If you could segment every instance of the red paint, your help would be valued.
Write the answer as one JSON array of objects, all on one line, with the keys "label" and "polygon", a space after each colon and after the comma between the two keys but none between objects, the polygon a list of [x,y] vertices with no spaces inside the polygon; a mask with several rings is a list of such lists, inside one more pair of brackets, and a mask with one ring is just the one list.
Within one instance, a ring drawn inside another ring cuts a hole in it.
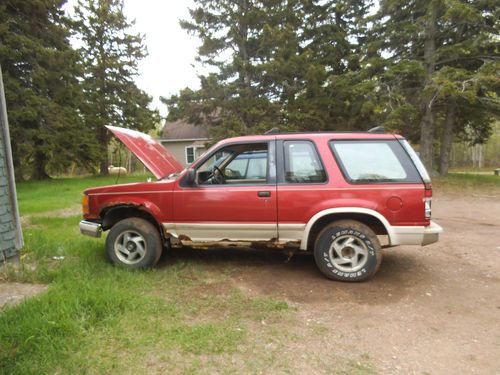
[{"label": "red paint", "polygon": [[[272,141],[285,139],[310,140],[314,142],[328,175],[327,183],[312,184],[310,183],[298,184],[240,186],[226,185],[183,187],[181,182],[187,171],[181,172],[179,176],[165,181],[108,186],[89,189],[85,191],[89,198],[90,213],[84,218],[98,220],[103,210],[113,205],[133,204],[152,214],[159,223],[274,223],[305,224],[318,212],[327,209],[341,207],[354,207],[374,210],[383,215],[392,226],[415,226],[430,225],[424,214],[424,198],[432,194],[431,190],[426,190],[424,184],[349,184],[344,178],[332,154],[328,142],[333,139],[392,139],[402,137],[384,134],[356,133],[319,133],[315,134],[303,134],[255,136],[233,138],[222,141],[207,152],[207,155],[224,145],[236,142],[252,142],[266,140]],[[121,139],[149,168],[159,178],[184,168],[159,144],[137,134],[110,127],[111,131]],[[258,191],[270,191],[270,197],[258,197]],[[193,164],[194,169],[201,161],[199,160]]]},{"label": "red paint", "polygon": [[168,150],[155,140],[148,135],[132,130],[109,126],[106,127],[127,146],[144,164],[158,179],[166,177],[173,173],[177,173],[183,170],[183,167]]}]

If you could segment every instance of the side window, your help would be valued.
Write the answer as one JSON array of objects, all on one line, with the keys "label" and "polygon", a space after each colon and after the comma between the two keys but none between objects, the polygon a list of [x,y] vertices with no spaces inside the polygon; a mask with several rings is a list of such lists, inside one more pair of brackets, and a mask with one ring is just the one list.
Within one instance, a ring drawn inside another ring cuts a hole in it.
[{"label": "side window", "polygon": [[285,141],[284,144],[285,168],[285,180],[290,183],[321,183],[326,181],[326,174],[314,145],[311,141]]},{"label": "side window", "polygon": [[239,183],[262,182],[267,179],[267,167],[268,163],[267,156],[267,150],[253,150],[244,152],[238,155],[229,163],[225,169],[225,175],[227,180],[232,180]]},{"label": "side window", "polygon": [[262,184],[267,182],[268,170],[268,142],[263,143],[241,144],[236,144],[228,146],[220,150],[211,156],[197,169],[198,183],[203,185],[224,184]]},{"label": "side window", "polygon": [[337,141],[331,141],[330,145],[346,179],[352,183],[420,183],[421,179],[411,160],[397,140],[360,140],[356,141],[348,140],[339,140]]},{"label": "side window", "polygon": [[229,164],[226,169],[226,177],[229,179],[239,179],[243,178],[246,174],[246,172],[248,167],[249,159],[248,159],[237,158],[232,160]]}]

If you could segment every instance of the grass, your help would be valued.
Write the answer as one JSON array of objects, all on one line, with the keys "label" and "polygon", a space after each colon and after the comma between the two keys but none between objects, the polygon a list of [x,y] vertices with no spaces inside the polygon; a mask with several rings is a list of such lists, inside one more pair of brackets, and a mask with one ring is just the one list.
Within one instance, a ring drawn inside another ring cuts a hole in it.
[{"label": "grass", "polygon": [[483,192],[487,191],[499,193],[500,191],[500,176],[469,173],[449,173],[445,178],[441,177],[433,178],[433,185],[439,189],[450,191],[460,190],[460,191],[468,193],[474,193],[475,190],[480,190]]},{"label": "grass", "polygon": [[[250,345],[249,330],[262,320],[278,322],[293,310],[286,301],[245,296],[228,282],[235,266],[223,266],[221,272],[213,273],[200,260],[184,261],[167,258],[168,265],[151,270],[130,272],[110,265],[104,258],[104,239],[93,239],[79,235],[78,228],[79,215],[59,215],[56,211],[73,207],[79,204],[81,193],[86,187],[114,183],[114,178],[76,178],[18,184],[20,210],[23,215],[25,244],[18,267],[9,267],[0,272],[0,279],[36,283],[46,283],[50,285],[47,292],[20,304],[0,310],[0,374],[89,373],[129,373],[137,374],[154,372],[199,373],[208,368],[215,370],[224,368],[233,373],[238,367],[230,362],[233,355],[244,356],[241,346]],[[145,181],[145,175],[122,178],[120,182]],[[273,324],[259,329],[263,338],[270,334]]]},{"label": "grass", "polygon": [[[70,207],[81,204],[81,197],[84,189],[91,187],[115,184],[117,180],[117,176],[109,176],[107,177],[91,177],[69,178],[60,178],[44,181],[32,181],[22,182],[17,184],[18,200],[21,214],[23,215],[36,213],[47,212]],[[118,183],[143,182],[147,180],[151,176],[147,174],[129,175],[119,177]]]}]

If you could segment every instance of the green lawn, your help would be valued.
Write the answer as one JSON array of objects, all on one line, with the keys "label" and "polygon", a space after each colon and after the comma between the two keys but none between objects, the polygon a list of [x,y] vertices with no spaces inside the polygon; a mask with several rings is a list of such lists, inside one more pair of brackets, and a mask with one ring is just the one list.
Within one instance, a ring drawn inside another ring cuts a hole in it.
[{"label": "green lawn", "polygon": [[[22,253],[20,267],[0,271],[0,279],[51,284],[47,292],[13,307],[0,310],[0,374],[88,373],[93,374],[112,373],[147,374],[151,372],[198,373],[222,368],[234,373],[239,366],[231,362],[232,355],[245,355],[240,346],[251,345],[256,338],[248,332],[263,319],[277,321],[290,315],[292,310],[286,302],[267,298],[253,298],[245,295],[228,282],[235,267],[227,266],[217,272],[210,270],[198,259],[187,261],[168,259],[162,261],[163,265],[153,270],[132,272],[111,266],[104,257],[104,239],[93,239],[79,235],[78,227],[79,214],[61,214],[62,210],[79,205],[82,190],[87,187],[114,183],[114,178],[76,178],[18,184],[18,194],[24,226],[25,247]],[[250,373],[264,367],[270,354],[262,353],[262,358],[249,358],[245,366]],[[262,328],[260,334],[264,337],[275,335],[273,324]],[[144,181],[146,176],[120,178],[120,182]],[[279,365],[284,368],[288,365],[284,362]]]},{"label": "green lawn", "polygon": [[450,173],[445,177],[432,178],[433,186],[439,190],[443,190],[449,192],[459,191],[463,193],[477,193],[500,192],[500,176],[491,174],[488,175],[484,174],[477,174],[470,172],[472,173]]},{"label": "green lawn", "polygon": [[[54,211],[55,210],[73,207],[81,204],[81,198],[83,190],[89,187],[108,185],[115,184],[117,180],[117,176],[111,176],[107,177],[60,178],[46,181],[31,181],[19,183],[17,185],[18,198],[20,209],[22,215]],[[117,183],[142,182],[153,176],[146,174],[141,175],[136,175],[120,176]]]}]

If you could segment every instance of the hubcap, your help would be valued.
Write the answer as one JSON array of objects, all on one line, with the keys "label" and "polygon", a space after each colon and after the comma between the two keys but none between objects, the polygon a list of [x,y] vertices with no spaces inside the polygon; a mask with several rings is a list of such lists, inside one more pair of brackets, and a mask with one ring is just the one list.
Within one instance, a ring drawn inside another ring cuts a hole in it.
[{"label": "hubcap", "polygon": [[329,256],[331,263],[333,263],[338,270],[345,272],[355,272],[361,269],[366,264],[368,257],[368,250],[365,243],[357,237],[350,235],[346,235],[335,238],[330,247],[329,252]]},{"label": "hubcap", "polygon": [[125,231],[118,236],[115,241],[114,246],[114,250],[116,255],[121,262],[131,265],[140,262],[144,257],[146,253],[146,241],[142,235],[134,231]]}]

